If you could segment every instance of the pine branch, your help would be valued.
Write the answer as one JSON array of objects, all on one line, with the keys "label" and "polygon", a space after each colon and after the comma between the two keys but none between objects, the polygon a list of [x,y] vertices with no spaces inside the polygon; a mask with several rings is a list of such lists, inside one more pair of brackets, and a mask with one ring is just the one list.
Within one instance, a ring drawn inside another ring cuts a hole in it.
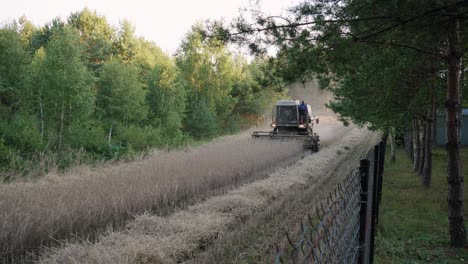
[{"label": "pine branch", "polygon": [[442,54],[435,53],[431,51],[420,48],[405,44],[399,43],[389,42],[373,41],[367,40],[363,40],[357,39],[356,41],[373,44],[376,44],[385,46],[392,46],[397,47],[406,48],[422,53],[436,57],[442,59],[447,59],[447,56]]},{"label": "pine branch", "polygon": [[[391,30],[397,27],[402,26],[406,24],[427,16],[444,10],[448,8],[450,6],[446,5],[432,10],[430,10],[422,14],[409,18],[410,19],[400,20],[399,22],[389,26],[383,29],[373,33],[366,36],[360,37],[360,40],[365,40],[376,36]],[[456,6],[468,4],[468,0],[463,0],[456,2]]]}]

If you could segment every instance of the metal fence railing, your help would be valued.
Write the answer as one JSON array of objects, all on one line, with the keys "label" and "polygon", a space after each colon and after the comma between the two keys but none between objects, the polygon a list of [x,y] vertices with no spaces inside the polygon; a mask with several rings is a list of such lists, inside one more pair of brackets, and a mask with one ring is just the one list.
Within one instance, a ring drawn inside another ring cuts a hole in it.
[{"label": "metal fence railing", "polygon": [[360,162],[359,167],[351,171],[344,181],[331,192],[326,200],[319,203],[311,213],[307,214],[305,223],[301,223],[300,233],[295,237],[285,234],[289,246],[278,248],[274,263],[372,263],[373,259],[375,227],[378,221],[378,207],[381,199],[382,187],[382,180],[386,137],[380,143],[370,150]]}]

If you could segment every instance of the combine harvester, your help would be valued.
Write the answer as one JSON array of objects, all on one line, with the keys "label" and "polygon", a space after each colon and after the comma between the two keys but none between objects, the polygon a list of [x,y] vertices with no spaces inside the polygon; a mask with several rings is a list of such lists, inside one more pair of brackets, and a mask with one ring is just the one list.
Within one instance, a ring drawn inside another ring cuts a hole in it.
[{"label": "combine harvester", "polygon": [[254,131],[252,135],[253,138],[263,138],[285,140],[302,140],[304,143],[304,148],[312,150],[313,152],[317,152],[319,148],[319,136],[313,132],[314,121],[317,125],[319,122],[319,117],[312,115],[311,106],[306,103],[307,110],[300,112],[300,104],[299,100],[278,100],[272,111],[272,119],[271,126],[274,130],[270,131]]}]

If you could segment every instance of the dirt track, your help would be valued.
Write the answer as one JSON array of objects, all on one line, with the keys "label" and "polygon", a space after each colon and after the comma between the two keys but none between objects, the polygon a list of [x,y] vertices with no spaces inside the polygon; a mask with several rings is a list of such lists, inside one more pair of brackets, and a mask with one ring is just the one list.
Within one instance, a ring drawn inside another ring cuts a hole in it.
[{"label": "dirt track", "polygon": [[[320,152],[311,155],[307,155],[299,161],[285,168],[278,168],[266,178],[244,185],[225,194],[213,197],[186,209],[164,217],[151,214],[146,214],[139,216],[133,221],[127,224],[122,231],[110,232],[102,236],[97,243],[73,243],[53,252],[43,259],[43,263],[176,263],[189,260],[224,236],[227,236],[238,228],[240,223],[252,218],[259,217],[271,206],[280,199],[305,188],[310,191],[328,188],[351,169],[370,147],[378,141],[380,135],[354,126],[344,127],[331,115],[325,115],[321,112],[321,122],[315,129],[320,136],[322,148]],[[246,132],[235,137],[235,141],[239,144],[249,144],[248,138],[250,133]],[[205,256],[201,262],[211,259]]]}]

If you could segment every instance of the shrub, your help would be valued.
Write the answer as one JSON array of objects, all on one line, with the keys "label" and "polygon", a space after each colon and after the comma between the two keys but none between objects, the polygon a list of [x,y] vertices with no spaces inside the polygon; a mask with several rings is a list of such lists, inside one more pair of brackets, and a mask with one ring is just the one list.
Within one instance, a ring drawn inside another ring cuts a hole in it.
[{"label": "shrub", "polygon": [[41,136],[38,128],[37,127],[37,121],[32,117],[20,115],[16,115],[11,121],[5,121],[0,123],[0,132],[3,136],[4,142],[5,145],[14,146],[14,148],[18,150],[25,156],[30,156],[41,148]]},{"label": "shrub", "polygon": [[108,148],[108,144],[106,138],[106,133],[102,127],[98,124],[92,123],[87,124],[76,124],[72,125],[66,136],[68,144],[74,149],[83,149],[87,151],[99,154],[103,154],[107,152]]},{"label": "shrub", "polygon": [[209,139],[213,138],[217,135],[219,130],[218,123],[216,118],[216,114],[213,109],[208,106],[205,101],[201,100],[193,104],[189,113],[187,117],[187,129],[191,136],[198,140],[203,139]]},{"label": "shrub", "polygon": [[176,146],[180,145],[183,141],[184,140],[184,136],[181,130],[181,119],[177,112],[168,112],[167,116],[166,117],[163,121],[162,128],[162,132],[164,139],[165,144],[169,145],[170,146]]},{"label": "shrub", "polygon": [[145,150],[151,147],[157,147],[163,145],[163,141],[160,129],[148,126],[144,127],[140,127],[133,125],[129,126],[125,126],[120,128],[117,133],[116,140],[120,143],[127,148],[127,150],[133,149],[138,150]]},{"label": "shrub", "polygon": [[224,132],[224,133],[229,134],[233,134],[239,131],[240,129],[240,125],[242,121],[242,120],[239,114],[232,114],[227,120],[225,123]]},{"label": "shrub", "polygon": [[4,143],[4,139],[2,138],[0,138],[0,165],[1,167],[5,167],[8,166],[11,160],[11,159],[14,155],[15,154],[13,149],[8,146],[7,147]]}]

